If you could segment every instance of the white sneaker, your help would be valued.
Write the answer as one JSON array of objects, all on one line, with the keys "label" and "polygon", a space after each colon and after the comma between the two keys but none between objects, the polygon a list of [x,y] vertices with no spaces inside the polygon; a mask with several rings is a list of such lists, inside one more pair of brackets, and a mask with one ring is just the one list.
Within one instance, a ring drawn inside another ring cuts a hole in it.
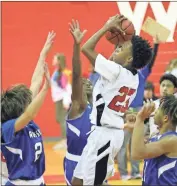
[{"label": "white sneaker", "polygon": [[142,179],[142,178],[141,174],[137,174],[133,176],[132,175],[132,179]]},{"label": "white sneaker", "polygon": [[127,175],[123,175],[122,177],[121,175],[121,180],[127,181],[131,179],[131,176]]}]

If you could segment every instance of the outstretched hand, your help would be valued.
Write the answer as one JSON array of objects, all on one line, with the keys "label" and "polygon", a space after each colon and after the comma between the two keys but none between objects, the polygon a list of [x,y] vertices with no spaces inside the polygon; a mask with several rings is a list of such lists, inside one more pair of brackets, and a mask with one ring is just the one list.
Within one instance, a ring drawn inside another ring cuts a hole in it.
[{"label": "outstretched hand", "polygon": [[118,14],[114,16],[109,18],[109,19],[106,23],[105,25],[108,30],[115,28],[119,30],[124,33],[124,30],[122,30],[121,25],[122,21],[128,19],[126,18],[122,15],[118,15]]},{"label": "outstretched hand", "polygon": [[50,31],[52,32],[49,32],[45,43],[43,48],[41,54],[46,55],[47,55],[47,54],[51,48],[53,44],[55,36],[56,36],[56,33],[54,31]]},{"label": "outstretched hand", "polygon": [[137,117],[142,119],[144,121],[147,117],[148,119],[153,112],[154,112],[155,108],[155,103],[153,101],[149,101],[149,99],[146,103],[145,102],[143,107],[139,112],[137,116]]},{"label": "outstretched hand", "polygon": [[80,44],[81,43],[83,38],[87,31],[87,30],[82,31],[80,30],[80,26],[78,20],[74,21],[76,20],[72,20],[72,23],[69,23],[69,28],[70,26],[69,30],[73,37],[75,42],[78,44]]},{"label": "outstretched hand", "polygon": [[50,86],[51,84],[50,76],[50,73],[47,63],[45,63],[44,66],[44,70],[45,84],[44,85],[47,90]]}]

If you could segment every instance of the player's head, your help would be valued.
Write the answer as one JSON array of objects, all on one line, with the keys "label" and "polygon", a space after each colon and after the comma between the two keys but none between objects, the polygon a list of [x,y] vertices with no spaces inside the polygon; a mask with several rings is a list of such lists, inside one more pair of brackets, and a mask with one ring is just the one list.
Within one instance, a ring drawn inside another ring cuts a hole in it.
[{"label": "player's head", "polygon": [[113,61],[117,62],[118,63],[124,67],[130,66],[136,69],[140,69],[144,67],[145,65],[149,63],[152,58],[152,49],[148,41],[147,41],[140,37],[135,35],[136,36],[133,36],[131,41],[127,41],[117,48],[114,55],[113,56]]},{"label": "player's head", "polygon": [[169,96],[164,96],[161,100],[160,106],[159,107],[155,113],[154,119],[155,123],[160,127],[158,128],[166,127],[167,131],[170,128],[175,128],[176,130],[177,122],[177,98],[173,95],[167,95]]},{"label": "player's head", "polygon": [[144,98],[147,99],[152,99],[154,94],[154,86],[152,82],[148,81],[147,81],[145,85],[144,94]]},{"label": "player's head", "polygon": [[82,78],[83,84],[83,95],[85,100],[88,101],[89,101],[89,98],[93,96],[92,95],[93,88],[92,84],[90,80],[85,78]]},{"label": "player's head", "polygon": [[164,74],[160,79],[160,95],[161,97],[166,95],[170,95],[175,93],[177,89],[177,79],[174,75],[170,74]]},{"label": "player's head", "polygon": [[1,97],[1,121],[2,123],[11,119],[14,119],[19,117],[25,110],[27,106],[31,103],[32,99],[32,93],[25,85],[21,84],[17,85],[16,85],[9,89],[6,89],[8,90],[2,92]]},{"label": "player's head", "polygon": [[54,55],[53,60],[53,65],[60,69],[60,70],[64,70],[66,66],[66,59],[65,55],[61,53],[58,53]]}]

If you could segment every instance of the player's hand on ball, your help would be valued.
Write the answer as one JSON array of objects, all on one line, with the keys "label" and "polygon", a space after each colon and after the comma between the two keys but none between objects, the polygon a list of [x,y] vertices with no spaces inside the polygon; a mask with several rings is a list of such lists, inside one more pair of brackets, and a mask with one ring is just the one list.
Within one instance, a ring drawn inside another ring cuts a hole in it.
[{"label": "player's hand on ball", "polygon": [[121,27],[121,23],[122,21],[128,19],[126,18],[122,15],[118,15],[118,14],[114,16],[109,18],[110,19],[106,22],[105,26],[106,26],[108,30],[113,29],[115,28],[121,30],[119,31],[124,32]]},{"label": "player's hand on ball", "polygon": [[47,63],[44,63],[44,71],[45,81],[44,85],[45,89],[47,89],[51,86],[50,73]]},{"label": "player's hand on ball", "polygon": [[47,55],[47,54],[51,48],[53,44],[55,36],[56,36],[56,33],[54,31],[50,31],[52,32],[49,32],[45,43],[43,48],[41,52],[42,55]]},{"label": "player's hand on ball", "polygon": [[83,38],[87,31],[87,30],[82,31],[80,30],[80,26],[78,20],[74,21],[76,20],[72,20],[72,23],[69,23],[69,30],[73,37],[75,42],[78,44],[80,44],[81,43]]},{"label": "player's hand on ball", "polygon": [[145,102],[143,107],[138,114],[137,117],[143,119],[141,120],[145,120],[145,119],[150,117],[150,115],[154,112],[155,108],[155,103],[153,101],[147,100],[147,102]]}]

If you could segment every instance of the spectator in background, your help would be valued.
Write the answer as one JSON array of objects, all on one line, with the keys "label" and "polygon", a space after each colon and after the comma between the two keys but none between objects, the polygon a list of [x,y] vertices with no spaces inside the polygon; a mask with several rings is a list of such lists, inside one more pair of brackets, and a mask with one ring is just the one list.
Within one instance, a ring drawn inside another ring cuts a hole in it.
[{"label": "spectator in background", "polygon": [[[139,161],[133,160],[131,158],[131,147],[129,148],[130,150],[131,169],[131,175],[132,176],[128,175],[127,164],[127,144],[131,144],[132,130],[128,130],[127,127],[125,127],[124,132],[124,141],[122,146],[118,154],[117,159],[118,165],[118,169],[120,173],[122,181],[123,180],[137,179],[141,179],[141,177],[139,167]],[[151,61],[142,69],[138,71],[139,78],[139,82],[140,82],[138,87],[136,96],[132,103],[131,103],[129,111],[134,112],[138,112],[141,107],[143,106],[144,92],[145,87],[147,78],[151,74],[152,68],[154,64],[158,50],[159,44],[160,42],[157,35],[156,38],[154,40],[153,57]],[[146,128],[145,135],[146,136],[149,128],[148,126],[144,128]]]},{"label": "spectator in background", "polygon": [[144,100],[151,99],[154,101],[158,99],[159,98],[155,96],[154,90],[154,86],[152,82],[148,81],[147,80],[145,85],[144,92]]},{"label": "spectator in background", "polygon": [[[150,100],[150,99],[154,101],[158,99],[159,98],[155,96],[154,90],[154,86],[152,82],[148,81],[147,81],[145,85],[144,96],[144,101]],[[150,133],[149,118],[147,118],[147,120],[146,118],[144,122],[145,126],[144,128],[145,130],[145,140],[146,142],[149,138]]]},{"label": "spectator in background", "polygon": [[[177,78],[177,58],[173,59],[172,59],[167,67],[166,72],[167,73],[169,73],[173,75]],[[176,91],[175,96],[177,96],[177,92]]]},{"label": "spectator in background", "polygon": [[66,131],[65,118],[67,111],[71,103],[71,71],[67,69],[66,68],[66,59],[64,55],[65,54],[61,54],[57,53],[58,54],[54,55],[53,61],[53,65],[55,68],[54,72],[51,78],[51,87],[52,99],[55,104],[56,121],[60,124],[61,131],[61,135],[62,143],[57,144],[54,148],[56,149],[65,146],[66,142],[65,139],[66,135]]},{"label": "spectator in background", "polygon": [[[160,79],[160,98],[164,97],[163,96],[175,94],[177,90],[177,79],[174,75],[170,74],[164,74]],[[156,126],[154,122],[154,118],[153,116],[155,112],[154,112],[150,118],[149,119],[150,135],[150,136],[158,132],[157,125]],[[160,99],[159,99],[155,101],[154,102],[156,107],[155,107],[157,110],[160,104]]]}]

